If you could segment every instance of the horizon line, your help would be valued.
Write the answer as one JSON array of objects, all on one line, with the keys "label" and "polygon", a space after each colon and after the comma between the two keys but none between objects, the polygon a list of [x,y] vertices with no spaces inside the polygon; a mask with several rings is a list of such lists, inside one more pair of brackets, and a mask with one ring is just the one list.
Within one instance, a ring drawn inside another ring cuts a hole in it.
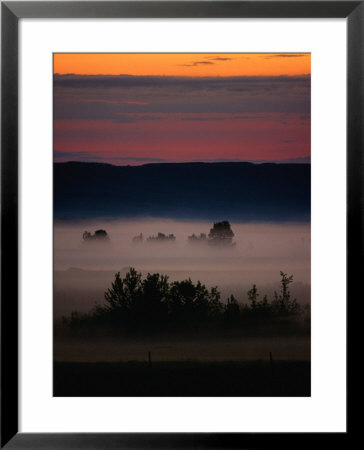
[{"label": "horizon line", "polygon": [[[138,167],[150,165],[185,164],[227,164],[236,163],[255,164],[259,165],[266,164],[295,164],[300,165],[307,164],[311,164],[311,160],[307,161],[305,159],[311,157],[309,156],[306,157],[290,158],[279,160],[237,160],[215,161],[204,161],[200,160],[192,161],[164,161],[146,162],[138,164],[117,164],[109,162],[97,161],[68,160],[66,161],[53,161],[54,164],[65,164],[69,163],[88,164],[93,164],[108,165],[118,167]],[[303,160],[301,162],[296,160]]]}]

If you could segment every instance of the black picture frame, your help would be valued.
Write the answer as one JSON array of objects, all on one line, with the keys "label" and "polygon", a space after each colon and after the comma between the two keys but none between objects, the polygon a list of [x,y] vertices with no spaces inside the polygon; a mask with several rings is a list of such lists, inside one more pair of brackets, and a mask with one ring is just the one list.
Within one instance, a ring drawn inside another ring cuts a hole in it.
[{"label": "black picture frame", "polygon": [[[103,1],[39,2],[5,1],[1,3],[1,233],[1,447],[16,449],[37,448],[51,449],[142,448],[250,448],[280,446],[307,446],[312,434],[265,433],[261,434],[249,433],[84,433],[39,434],[18,433],[18,267],[18,182],[18,98],[18,21],[22,18],[247,18],[346,18],[347,22],[347,186],[347,305],[354,301],[364,267],[363,260],[363,175],[364,121],[364,1],[194,1],[190,2],[180,1],[137,1],[113,2]],[[348,410],[346,433],[334,433],[336,442],[345,446],[350,431]],[[316,445],[327,441],[327,434],[317,432],[314,436]]]}]

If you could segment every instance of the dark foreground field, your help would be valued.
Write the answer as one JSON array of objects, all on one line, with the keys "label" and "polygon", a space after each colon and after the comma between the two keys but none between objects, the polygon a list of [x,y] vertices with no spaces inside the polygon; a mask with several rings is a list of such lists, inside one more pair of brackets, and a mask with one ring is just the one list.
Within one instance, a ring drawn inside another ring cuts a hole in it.
[{"label": "dark foreground field", "polygon": [[310,396],[311,385],[310,366],[310,361],[270,361],[185,362],[154,362],[150,365],[146,362],[138,362],[131,362],[82,363],[72,362],[54,362],[54,396],[106,396],[176,396],[180,397],[191,396],[195,397],[212,396],[242,396],[246,397],[279,396]]}]

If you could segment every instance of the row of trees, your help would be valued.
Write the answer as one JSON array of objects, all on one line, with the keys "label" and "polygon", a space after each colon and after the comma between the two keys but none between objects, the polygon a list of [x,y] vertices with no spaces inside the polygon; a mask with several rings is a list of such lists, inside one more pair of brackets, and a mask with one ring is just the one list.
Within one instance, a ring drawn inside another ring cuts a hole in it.
[{"label": "row of trees", "polygon": [[[200,235],[193,234],[188,237],[188,242],[192,244],[198,243],[207,244],[218,246],[234,246],[233,240],[234,234],[228,221],[223,221],[214,223],[208,235],[204,233],[200,233]],[[159,232],[156,236],[151,236],[146,239],[147,242],[174,242],[177,238],[172,234],[167,235],[163,233]],[[132,242],[136,244],[142,243],[144,241],[144,237],[142,233],[132,238]]]},{"label": "row of trees", "polygon": [[173,234],[166,235],[166,234],[159,232],[158,233],[156,236],[151,236],[147,238],[147,242],[175,242],[176,238]]},{"label": "row of trees", "polygon": [[105,326],[109,329],[124,331],[151,331],[200,329],[210,325],[227,325],[232,326],[246,323],[252,320],[277,317],[296,317],[301,313],[297,300],[292,298],[288,288],[294,278],[280,271],[281,283],[280,292],[275,292],[273,300],[269,301],[266,295],[260,301],[258,290],[255,284],[248,292],[248,304],[240,304],[232,294],[224,305],[221,301],[221,294],[216,286],[209,289],[198,280],[196,284],[190,279],[179,281],[169,282],[168,276],[157,273],[149,274],[143,279],[141,273],[132,268],[127,273],[123,279],[118,271],[111,286],[104,294],[106,304],[98,305],[90,314],[82,315],[73,312],[70,318],[64,318],[64,323],[74,328],[89,324]]},{"label": "row of trees", "polygon": [[[202,233],[198,236],[193,233],[191,236],[188,236],[188,242],[193,243],[205,243],[216,246],[234,246],[233,240],[234,234],[228,221],[215,222],[208,235]],[[83,236],[83,240],[86,242],[92,242],[99,241],[97,242],[109,241],[109,237],[106,231],[102,229],[98,229],[94,234],[88,231],[84,231]],[[159,232],[156,236],[150,236],[145,240],[148,242],[155,242],[159,243],[164,242],[176,242],[176,237],[172,234],[166,234]],[[144,235],[141,233],[132,239],[133,243],[137,244],[144,242]]]}]

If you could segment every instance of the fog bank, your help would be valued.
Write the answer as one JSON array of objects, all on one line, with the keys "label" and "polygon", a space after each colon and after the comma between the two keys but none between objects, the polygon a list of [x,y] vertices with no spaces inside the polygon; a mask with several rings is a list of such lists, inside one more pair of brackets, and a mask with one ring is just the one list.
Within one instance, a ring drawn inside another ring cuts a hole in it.
[{"label": "fog bank", "polygon": [[[280,270],[293,275],[294,279],[291,290],[299,302],[305,303],[310,301],[310,227],[308,223],[291,224],[231,223],[234,237],[235,246],[227,248],[218,248],[205,244],[188,242],[188,236],[193,234],[208,233],[213,224],[209,222],[161,220],[146,220],[131,220],[75,222],[56,222],[54,228],[54,259],[55,315],[67,313],[74,309],[89,310],[96,302],[103,303],[103,293],[110,285],[116,271],[126,272],[131,265],[144,274],[148,272],[157,272],[169,275],[171,280],[180,280],[190,277],[194,281],[199,280],[207,286],[218,286],[223,295],[222,301],[232,293],[241,301],[246,301],[246,291],[254,282],[262,294],[272,295],[274,290],[279,288]],[[111,240],[102,243],[84,242],[82,236],[85,230],[92,232],[98,229],[105,229]],[[157,235],[159,231],[167,235],[172,234],[177,238],[174,242],[160,243],[145,242],[147,237]],[[143,242],[133,243],[132,238],[143,233]]]}]

